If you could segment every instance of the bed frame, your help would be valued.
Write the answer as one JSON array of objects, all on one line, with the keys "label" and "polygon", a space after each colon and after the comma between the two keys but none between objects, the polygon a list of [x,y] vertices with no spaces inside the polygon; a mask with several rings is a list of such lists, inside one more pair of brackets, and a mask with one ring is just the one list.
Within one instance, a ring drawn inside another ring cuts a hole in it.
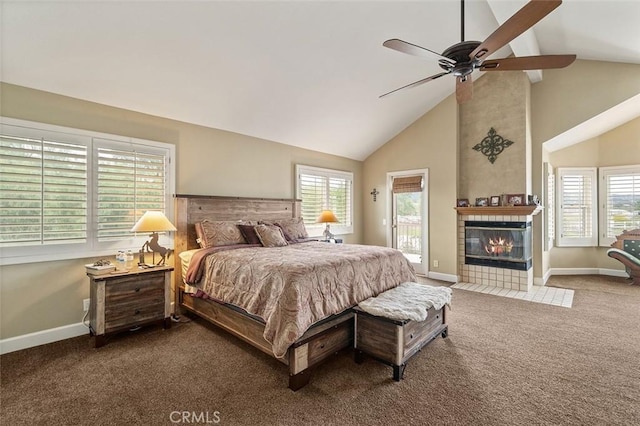
[{"label": "bed frame", "polygon": [[[196,242],[195,223],[205,219],[214,220],[272,220],[300,217],[301,201],[294,199],[249,198],[193,195],[175,195],[175,217],[176,229],[174,245],[176,267],[174,271],[175,311],[177,315],[186,310],[207,320],[275,358],[270,344],[263,337],[265,325],[262,321],[245,313],[230,305],[193,297],[184,291],[179,254],[183,251],[199,247]],[[325,359],[342,349],[353,346],[354,328],[353,323],[354,314],[349,310],[343,313],[329,318],[311,327],[303,336],[290,346],[284,358],[276,358],[289,367],[289,388],[295,391],[306,385],[310,378],[309,369],[317,365]]]}]

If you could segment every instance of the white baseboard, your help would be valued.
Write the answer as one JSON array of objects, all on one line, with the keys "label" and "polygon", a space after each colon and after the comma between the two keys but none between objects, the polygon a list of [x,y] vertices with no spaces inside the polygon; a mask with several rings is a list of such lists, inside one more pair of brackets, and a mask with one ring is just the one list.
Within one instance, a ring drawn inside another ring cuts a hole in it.
[{"label": "white baseboard", "polygon": [[431,272],[428,272],[428,278],[445,281],[454,283],[458,282],[458,278],[457,275],[448,274],[433,272],[429,271]]},{"label": "white baseboard", "polygon": [[548,275],[602,275],[620,277],[628,277],[628,275],[625,271],[621,270],[610,269],[600,268],[552,268],[548,271]]},{"label": "white baseboard", "polygon": [[82,323],[68,325],[41,331],[28,334],[0,340],[0,354],[8,353],[62,340],[88,334],[90,330]]},{"label": "white baseboard", "polygon": [[541,279],[541,277],[534,277],[534,285],[538,286],[542,286],[546,285],[546,283],[551,275],[551,269],[550,269],[546,271],[546,272]]}]

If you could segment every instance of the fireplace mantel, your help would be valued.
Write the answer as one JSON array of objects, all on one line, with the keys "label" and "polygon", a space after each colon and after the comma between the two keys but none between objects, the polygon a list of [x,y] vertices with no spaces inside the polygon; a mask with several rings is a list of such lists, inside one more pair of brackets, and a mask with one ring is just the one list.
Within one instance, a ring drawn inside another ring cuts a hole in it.
[{"label": "fireplace mantel", "polygon": [[468,207],[456,207],[457,215],[516,215],[521,216],[532,215],[536,215],[542,211],[543,207],[536,205],[527,205],[523,206],[497,206],[493,207],[489,206],[483,207],[472,206]]}]

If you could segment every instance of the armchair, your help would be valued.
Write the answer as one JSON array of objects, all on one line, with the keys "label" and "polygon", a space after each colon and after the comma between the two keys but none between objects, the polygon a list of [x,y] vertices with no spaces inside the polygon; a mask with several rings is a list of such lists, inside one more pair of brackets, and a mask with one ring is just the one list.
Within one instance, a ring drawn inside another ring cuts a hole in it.
[{"label": "armchair", "polygon": [[632,285],[640,285],[640,229],[629,231],[623,231],[622,235],[616,236],[617,240],[612,244],[612,248],[607,251],[608,256],[621,262],[625,267],[626,271],[632,280]]}]

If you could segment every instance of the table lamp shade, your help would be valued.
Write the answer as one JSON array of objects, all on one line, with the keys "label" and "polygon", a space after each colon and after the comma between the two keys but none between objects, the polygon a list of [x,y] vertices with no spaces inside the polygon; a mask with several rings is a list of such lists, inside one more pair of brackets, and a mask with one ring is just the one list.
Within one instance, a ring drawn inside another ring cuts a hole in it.
[{"label": "table lamp shade", "polygon": [[335,223],[339,222],[337,218],[334,213],[330,210],[323,210],[319,216],[316,221],[316,223]]},{"label": "table lamp shade", "polygon": [[131,232],[153,232],[172,231],[176,231],[175,227],[166,217],[161,211],[147,211],[138,221],[131,230]]}]

